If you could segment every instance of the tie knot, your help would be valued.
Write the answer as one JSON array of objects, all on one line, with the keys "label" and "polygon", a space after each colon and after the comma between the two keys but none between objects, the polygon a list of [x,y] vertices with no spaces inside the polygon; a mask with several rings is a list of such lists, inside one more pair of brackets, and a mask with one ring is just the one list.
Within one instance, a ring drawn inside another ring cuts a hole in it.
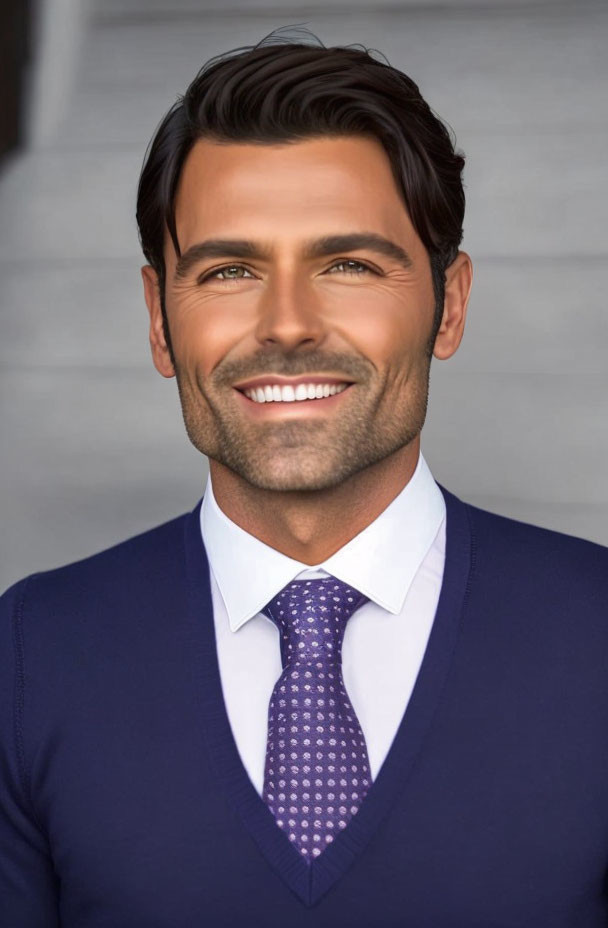
[{"label": "tie knot", "polygon": [[341,648],[347,621],[357,609],[367,601],[368,597],[334,577],[292,581],[261,610],[279,627],[281,642],[281,653],[283,665],[296,663],[339,664],[341,660]]}]

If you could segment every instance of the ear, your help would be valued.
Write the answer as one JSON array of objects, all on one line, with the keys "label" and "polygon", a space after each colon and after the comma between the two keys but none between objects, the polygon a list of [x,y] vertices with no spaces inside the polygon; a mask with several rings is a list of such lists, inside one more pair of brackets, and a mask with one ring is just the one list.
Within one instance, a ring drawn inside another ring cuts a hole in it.
[{"label": "ear", "polygon": [[456,258],[446,270],[446,279],[443,316],[434,345],[433,355],[440,360],[449,359],[456,351],[463,337],[468,302],[473,276],[471,257],[464,252],[459,252]]},{"label": "ear", "polygon": [[159,281],[157,271],[150,265],[146,265],[141,268],[145,299],[150,318],[149,338],[154,365],[162,376],[169,378],[175,376],[175,371],[170,352],[165,336]]}]

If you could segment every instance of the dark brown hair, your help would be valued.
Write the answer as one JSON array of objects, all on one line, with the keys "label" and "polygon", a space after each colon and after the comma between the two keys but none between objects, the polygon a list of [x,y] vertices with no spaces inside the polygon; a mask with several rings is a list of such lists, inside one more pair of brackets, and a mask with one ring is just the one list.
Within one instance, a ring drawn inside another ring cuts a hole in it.
[{"label": "dark brown hair", "polygon": [[375,137],[385,149],[412,223],[430,256],[436,307],[431,345],[442,318],[446,267],[455,259],[461,239],[465,200],[461,176],[465,157],[456,150],[449,130],[424,101],[416,84],[408,76],[358,46],[325,48],[315,36],[305,31],[306,41],[286,39],[279,29],[254,47],[241,48],[209,60],[162,120],[146,152],[137,194],[137,219],[141,245],[146,259],[158,273],[166,334],[169,339],[164,303],[165,269],[163,250],[165,229],[169,230],[177,256],[181,254],[175,226],[175,196],[183,164],[194,143],[202,137],[228,142],[270,143],[294,141],[321,136],[365,135]]}]

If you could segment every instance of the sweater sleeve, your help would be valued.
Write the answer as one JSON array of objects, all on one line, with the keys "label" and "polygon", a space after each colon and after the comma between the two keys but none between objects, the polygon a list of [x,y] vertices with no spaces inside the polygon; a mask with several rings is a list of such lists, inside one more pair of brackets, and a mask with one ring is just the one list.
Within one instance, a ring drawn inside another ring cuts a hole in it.
[{"label": "sweater sleeve", "polygon": [[0,924],[22,928],[59,928],[59,882],[55,873],[47,838],[36,821],[28,791],[28,779],[24,760],[22,719],[22,709],[27,714],[27,694],[23,692],[24,658],[22,642],[23,601],[27,580],[15,585],[0,598]]}]

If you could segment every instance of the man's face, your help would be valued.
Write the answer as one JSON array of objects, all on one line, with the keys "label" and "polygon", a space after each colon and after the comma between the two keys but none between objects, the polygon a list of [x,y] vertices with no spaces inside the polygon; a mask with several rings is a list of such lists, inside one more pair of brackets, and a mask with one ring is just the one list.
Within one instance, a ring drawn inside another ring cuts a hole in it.
[{"label": "man's face", "polygon": [[[176,197],[176,223],[182,258],[179,263],[167,234],[165,300],[176,374],[186,427],[191,441],[203,453],[232,470],[251,485],[268,490],[318,490],[333,487],[412,442],[422,428],[426,416],[434,307],[434,296],[428,255],[410,220],[395,184],[387,156],[377,141],[361,137],[325,138],[286,144],[220,144],[205,139],[197,142],[185,162]],[[157,345],[154,361],[165,376],[174,373],[166,351],[161,356]],[[298,399],[309,383],[318,386],[323,398]]]}]

